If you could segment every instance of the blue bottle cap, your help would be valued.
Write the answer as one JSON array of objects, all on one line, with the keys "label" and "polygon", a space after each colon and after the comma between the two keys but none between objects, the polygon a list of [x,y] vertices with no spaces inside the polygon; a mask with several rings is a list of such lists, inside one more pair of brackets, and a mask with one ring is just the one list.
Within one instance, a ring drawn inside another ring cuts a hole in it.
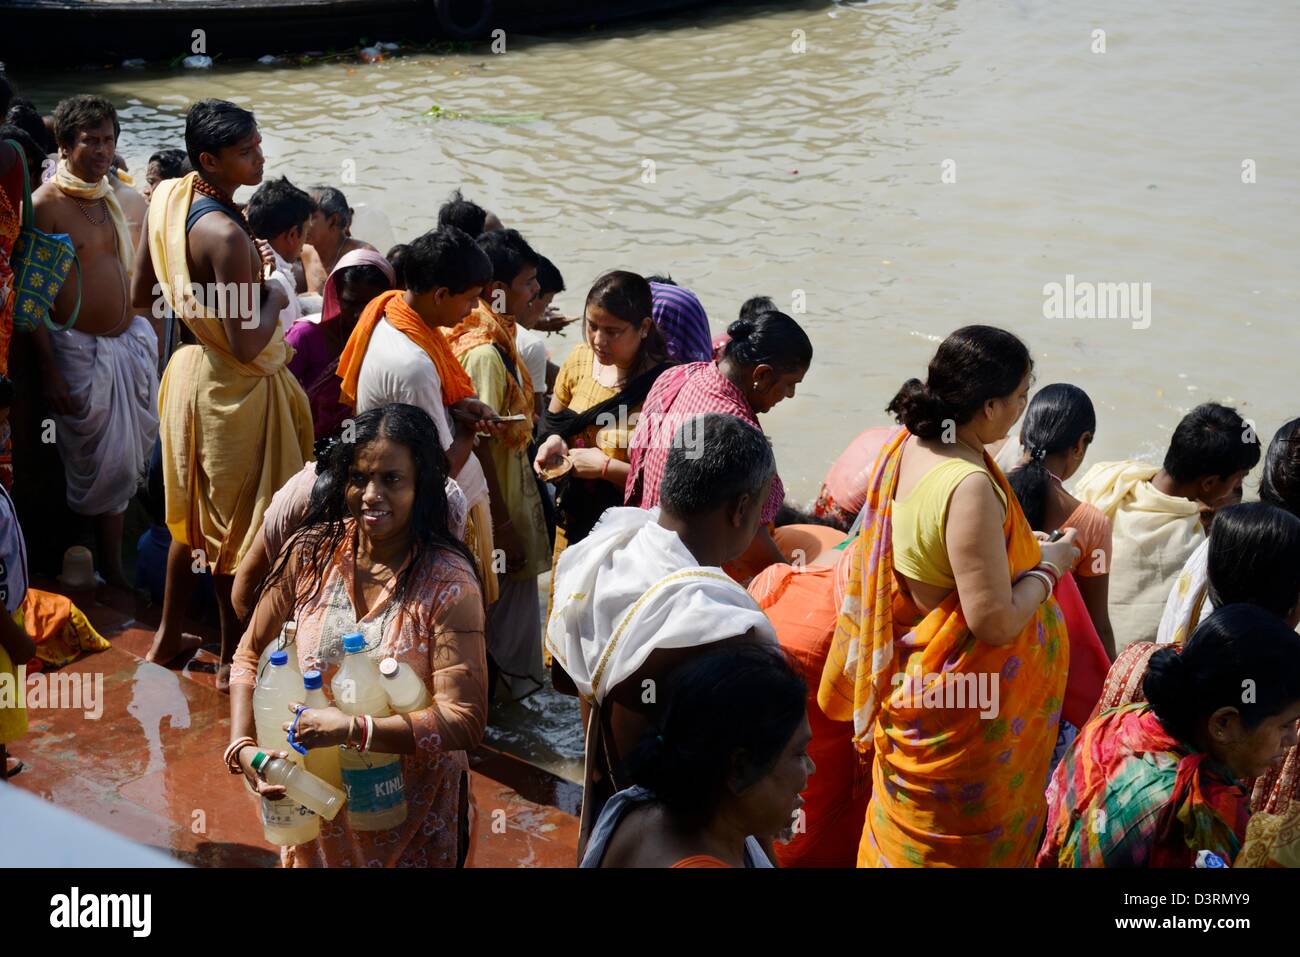
[{"label": "blue bottle cap", "polygon": [[365,646],[365,639],[362,633],[358,632],[354,632],[343,636],[343,648],[346,653],[355,653],[364,650]]},{"label": "blue bottle cap", "polygon": [[314,669],[306,671],[303,675],[304,684],[306,690],[316,690],[322,688],[322,677],[319,670]]},{"label": "blue bottle cap", "polygon": [[284,650],[277,650],[272,653],[269,660],[271,665],[276,666],[285,666],[288,662],[288,653]]}]

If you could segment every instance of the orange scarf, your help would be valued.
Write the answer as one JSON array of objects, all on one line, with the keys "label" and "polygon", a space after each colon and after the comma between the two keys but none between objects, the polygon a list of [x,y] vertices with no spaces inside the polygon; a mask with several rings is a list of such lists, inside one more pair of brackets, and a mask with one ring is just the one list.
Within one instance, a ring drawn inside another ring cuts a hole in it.
[{"label": "orange scarf", "polygon": [[[892,542],[892,507],[907,430],[899,428],[883,446],[875,462],[858,539],[853,543],[849,578],[817,699],[829,718],[854,721],[854,742],[861,752],[874,751],[872,796],[858,859],[859,866],[1029,866],[1037,850],[1046,808],[1043,792],[1063,701],[1070,652],[1063,619],[1055,599],[1045,601],[1011,644],[993,647],[970,633],[955,589],[930,614],[922,614],[894,577]],[[1003,525],[1009,580],[1035,565],[1041,559],[1039,545],[1001,471],[986,454],[984,463],[1009,502]],[[990,715],[951,695],[952,678],[997,683],[998,700]]]},{"label": "orange scarf", "polygon": [[507,375],[508,389],[504,409],[497,411],[503,416],[521,414],[526,416],[525,421],[512,423],[507,427],[501,438],[509,448],[518,449],[526,447],[532,438],[534,406],[532,381],[527,369],[518,353],[515,336],[515,320],[511,315],[495,314],[485,301],[481,300],[468,317],[453,329],[444,332],[453,354],[460,360],[471,350],[482,345],[493,345],[501,350],[513,364],[516,375]]},{"label": "orange scarf", "polygon": [[401,290],[390,290],[371,301],[365,308],[340,357],[337,372],[342,382],[340,390],[342,401],[355,409],[359,376],[373,331],[382,318],[386,318],[393,327],[422,348],[432,361],[441,383],[442,401],[447,407],[477,394],[468,375],[452,353],[443,335],[428,326],[415,310],[403,300]]}]

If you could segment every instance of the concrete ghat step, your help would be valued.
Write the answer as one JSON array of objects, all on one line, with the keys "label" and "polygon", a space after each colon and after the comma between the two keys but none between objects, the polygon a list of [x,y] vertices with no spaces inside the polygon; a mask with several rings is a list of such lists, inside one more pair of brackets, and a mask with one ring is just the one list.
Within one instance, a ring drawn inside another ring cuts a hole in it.
[{"label": "concrete ghat step", "polygon": [[[82,658],[37,680],[46,688],[45,700],[29,710],[29,734],[9,748],[27,766],[11,783],[138,842],[159,848],[184,861],[201,866],[276,866],[279,853],[264,841],[256,801],[221,765],[220,755],[229,739],[229,699],[214,689],[217,655],[202,649],[179,671],[144,662],[155,626],[134,618],[131,597],[101,587],[95,596],[76,595],[77,604],[114,647]],[[563,807],[576,807],[572,785],[545,786],[537,769],[489,748],[473,755],[474,766],[491,771],[500,781],[473,769],[470,773],[472,824],[468,867],[573,866],[579,825],[571,812],[526,798],[510,784]]]}]

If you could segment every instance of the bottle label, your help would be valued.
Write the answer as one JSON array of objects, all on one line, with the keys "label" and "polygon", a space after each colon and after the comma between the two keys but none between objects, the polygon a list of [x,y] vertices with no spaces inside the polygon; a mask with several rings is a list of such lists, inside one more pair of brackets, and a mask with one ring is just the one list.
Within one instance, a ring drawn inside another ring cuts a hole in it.
[{"label": "bottle label", "polygon": [[293,828],[303,824],[305,820],[315,816],[312,811],[289,799],[274,801],[263,798],[261,802],[263,824],[268,827],[281,828]]},{"label": "bottle label", "polygon": [[404,783],[401,760],[396,760],[379,766],[354,768],[345,766],[341,770],[350,813],[381,813],[392,809],[404,803]]}]

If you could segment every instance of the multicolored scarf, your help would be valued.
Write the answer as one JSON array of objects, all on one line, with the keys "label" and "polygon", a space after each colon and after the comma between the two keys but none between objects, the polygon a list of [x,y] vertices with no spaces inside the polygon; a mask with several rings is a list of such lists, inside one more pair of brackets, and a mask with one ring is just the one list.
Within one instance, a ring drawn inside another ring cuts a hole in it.
[{"label": "multicolored scarf", "polygon": [[359,375],[373,331],[381,319],[386,319],[393,327],[422,348],[432,361],[441,383],[443,405],[450,406],[476,393],[468,375],[452,353],[445,338],[439,331],[428,326],[416,311],[402,299],[402,290],[390,290],[370,302],[363,311],[340,357],[337,373],[342,382],[340,390],[342,401],[355,408]]},{"label": "multicolored scarf", "polygon": [[[1054,599],[1047,600],[1012,643],[1000,647],[978,640],[967,626],[956,589],[928,614],[923,613],[895,578],[892,551],[892,508],[907,431],[901,428],[885,442],[875,462],[846,590],[817,700],[829,718],[854,721],[854,742],[861,752],[874,751],[873,790],[858,859],[859,866],[1026,866],[1038,847],[1044,810],[1042,790],[1058,730],[1069,657],[1063,618]],[[985,465],[1009,502],[1004,525],[1009,581],[1039,562],[1040,547],[1001,471],[986,454]],[[994,708],[955,694],[955,686],[978,687],[998,691]]]},{"label": "multicolored scarf", "polygon": [[498,410],[498,414],[504,416],[524,414],[526,420],[509,424],[501,435],[501,440],[508,447],[516,450],[526,448],[532,439],[534,405],[532,380],[517,350],[514,318],[507,314],[496,314],[485,301],[481,300],[469,316],[453,329],[443,331],[452,352],[458,359],[480,345],[494,345],[499,351],[507,368],[508,389],[504,409]]},{"label": "multicolored scarf", "polygon": [[1170,735],[1148,704],[1140,703],[1105,712],[1087,724],[1054,773],[1048,791],[1047,835],[1037,859],[1039,867],[1192,867],[1200,850],[1209,850],[1230,864],[1235,858],[1245,837],[1249,811],[1247,791],[1210,757]]}]

